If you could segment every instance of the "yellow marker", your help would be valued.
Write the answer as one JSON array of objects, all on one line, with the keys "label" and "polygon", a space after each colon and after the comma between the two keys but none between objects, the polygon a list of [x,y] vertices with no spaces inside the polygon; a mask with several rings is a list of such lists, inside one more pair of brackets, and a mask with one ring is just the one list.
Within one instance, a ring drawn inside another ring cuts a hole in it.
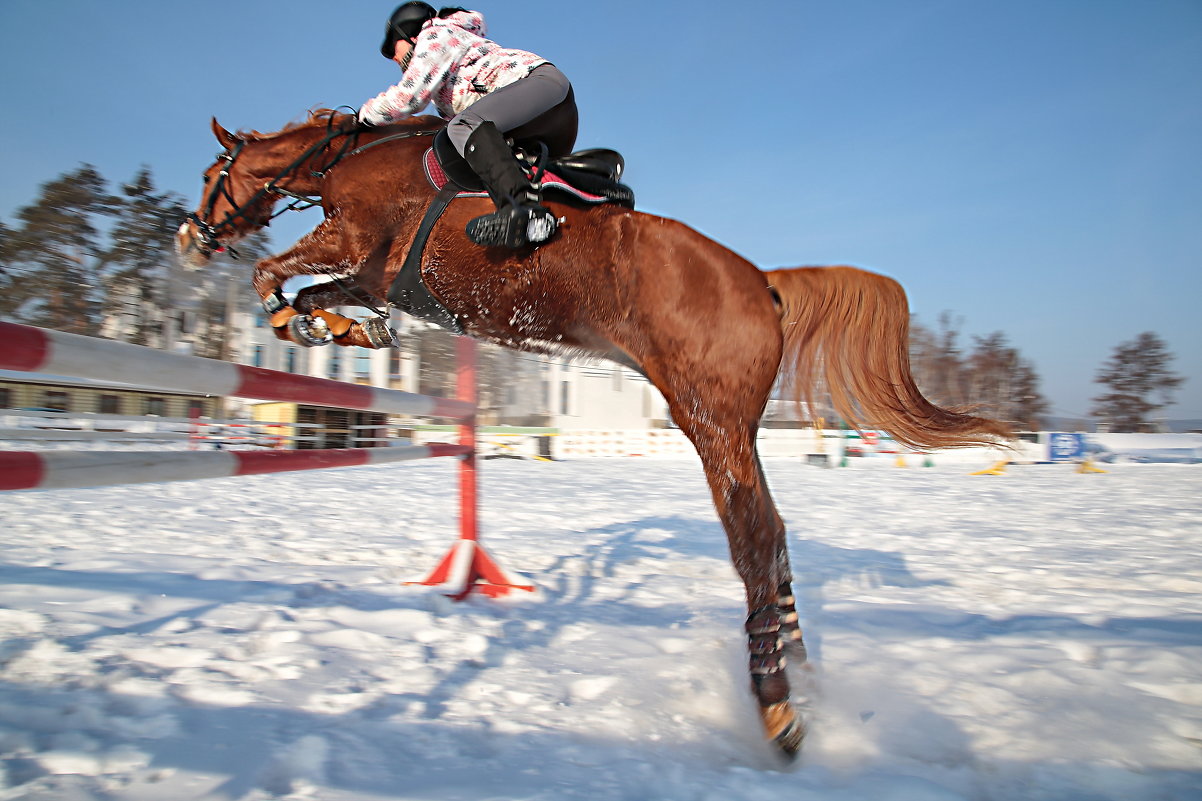
[{"label": "yellow marker", "polygon": [[982,475],[1005,475],[1005,469],[1008,463],[1007,460],[1000,460],[989,468],[968,474],[973,476]]}]

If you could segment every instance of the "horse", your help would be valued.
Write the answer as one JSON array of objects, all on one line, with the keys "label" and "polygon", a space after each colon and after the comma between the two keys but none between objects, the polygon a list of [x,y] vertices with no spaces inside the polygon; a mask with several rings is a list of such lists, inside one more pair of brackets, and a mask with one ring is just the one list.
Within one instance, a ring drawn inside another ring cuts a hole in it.
[{"label": "horse", "polygon": [[[807,659],[793,590],[785,527],[768,488],[756,448],[757,427],[779,376],[799,403],[812,403],[820,390],[852,427],[883,429],[902,445],[925,449],[1001,444],[1012,438],[1011,427],[963,408],[942,408],[924,397],[911,375],[908,350],[909,308],[903,288],[891,278],[848,266],[788,268],[767,272],[681,222],[612,204],[592,206],[543,198],[562,223],[551,241],[517,250],[479,247],[464,234],[467,221],[492,209],[490,199],[465,197],[453,201],[431,231],[420,264],[422,280],[468,336],[521,351],[596,356],[640,372],[662,393],[673,419],[698,452],[745,596],[749,677],[766,739],[789,758],[799,753],[806,723],[791,698],[786,658]],[[213,132],[225,152],[204,173],[206,188],[197,210],[178,230],[176,249],[189,267],[202,268],[213,252],[268,224],[282,196],[319,196],[325,219],[292,247],[255,265],[252,281],[281,338],[298,338],[291,318],[326,320],[340,345],[375,347],[389,344],[362,324],[328,310],[353,300],[384,298],[415,240],[415,230],[436,193],[423,168],[423,155],[445,122],[421,116],[382,128],[358,128],[352,117],[325,110],[275,132],[228,132],[213,119]],[[340,274],[342,281],[305,287],[290,306],[281,296],[282,283],[295,275]]]}]

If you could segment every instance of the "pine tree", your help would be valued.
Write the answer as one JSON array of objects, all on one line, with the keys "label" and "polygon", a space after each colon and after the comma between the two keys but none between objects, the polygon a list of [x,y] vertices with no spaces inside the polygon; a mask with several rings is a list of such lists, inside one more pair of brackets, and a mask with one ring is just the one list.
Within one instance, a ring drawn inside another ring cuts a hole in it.
[{"label": "pine tree", "polygon": [[1043,429],[1043,419],[1049,411],[1049,404],[1039,390],[1039,377],[1032,365],[1022,358],[1015,366],[1011,385],[1012,411],[1007,419],[1012,421],[1031,431],[1037,431]]},{"label": "pine tree", "polygon": [[1100,368],[1094,381],[1109,388],[1110,392],[1093,398],[1095,405],[1090,413],[1116,432],[1133,432],[1150,428],[1152,414],[1172,404],[1171,395],[1185,380],[1171,371],[1169,364],[1173,357],[1165,342],[1152,332],[1143,332],[1133,340],[1117,345],[1109,360]]},{"label": "pine tree", "polygon": [[168,279],[174,258],[174,240],[179,224],[188,215],[182,199],[172,193],[156,194],[149,168],[143,167],[131,181],[122,187],[124,200],[117,212],[108,248],[100,257],[100,269],[107,296],[106,334],[121,340],[154,347],[164,347],[164,323],[169,302]]},{"label": "pine tree", "polygon": [[250,234],[236,245],[237,257],[229,249],[215,255],[203,269],[192,271],[174,269],[169,283],[171,315],[178,333],[177,340],[182,336],[190,340],[192,353],[199,356],[235,361],[238,355],[231,349],[239,333],[234,329],[238,312],[249,309],[255,314],[263,314],[251,283],[251,275],[255,262],[271,254],[267,232],[258,231]]},{"label": "pine tree", "polygon": [[85,164],[76,169],[42,185],[38,201],[19,210],[16,216],[22,227],[6,234],[4,252],[7,285],[0,301],[0,312],[20,321],[49,328],[93,335],[99,328],[102,293],[97,271],[99,244],[98,224],[114,208],[114,199],[108,195],[105,181],[93,167]]},{"label": "pine tree", "polygon": [[13,238],[13,232],[0,220],[0,299],[8,296],[11,288],[10,266],[10,254]]}]

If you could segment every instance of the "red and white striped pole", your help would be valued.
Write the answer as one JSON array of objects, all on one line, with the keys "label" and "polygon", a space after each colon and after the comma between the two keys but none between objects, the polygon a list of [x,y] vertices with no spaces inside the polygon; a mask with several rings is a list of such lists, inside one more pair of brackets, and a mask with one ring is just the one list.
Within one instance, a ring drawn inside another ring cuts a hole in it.
[{"label": "red and white striped pole", "polygon": [[456,444],[429,443],[425,445],[387,448],[253,451],[79,451],[0,452],[0,491],[98,487],[122,484],[154,483],[369,465],[466,454],[468,449]]},{"label": "red and white striped pole", "polygon": [[533,585],[518,582],[495,563],[478,543],[476,445],[476,344],[463,336],[458,341],[457,399],[445,399],[274,371],[227,362],[169,353],[139,346],[0,321],[0,369],[43,372],[203,394],[295,402],[389,413],[452,418],[461,421],[459,445],[432,444],[407,448],[256,452],[228,451],[177,453],[54,452],[0,454],[0,490],[67,488],[231,476],[362,464],[460,454],[461,531],[459,540],[423,584],[450,586],[453,598],[462,599],[475,592],[497,597],[515,589],[534,591]]},{"label": "red and white striped pole", "polygon": [[[461,459],[460,472],[461,536],[428,577],[417,584],[443,587],[451,591],[449,595],[456,600],[463,600],[475,591],[493,598],[506,595],[514,590],[535,591],[534,586],[509,574],[479,544],[476,447],[476,417],[462,419],[459,428],[459,444],[470,449]],[[467,337],[459,337],[456,344],[457,362],[457,400],[475,409],[477,402],[477,360],[475,342]]]},{"label": "red and white striped pole", "polygon": [[454,399],[434,398],[400,391],[269,370],[229,362],[171,353],[134,345],[0,321],[0,369],[37,372],[154,387],[195,394],[294,402],[395,414],[406,414],[461,419],[474,413],[474,409]]},{"label": "red and white striped pole", "polygon": [[[458,426],[458,443],[469,448],[469,453],[461,458],[460,469],[461,517],[461,540],[478,541],[478,487],[476,441],[476,411],[472,416],[461,421]],[[457,373],[457,399],[476,410],[478,401],[477,368],[477,355],[475,341],[461,335],[456,341]]]}]

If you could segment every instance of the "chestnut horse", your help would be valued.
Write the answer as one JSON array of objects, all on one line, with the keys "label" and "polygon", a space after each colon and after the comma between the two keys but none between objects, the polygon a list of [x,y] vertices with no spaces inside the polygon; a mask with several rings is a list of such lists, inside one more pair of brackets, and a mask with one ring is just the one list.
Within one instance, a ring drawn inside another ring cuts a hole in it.
[{"label": "chestnut horse", "polygon": [[[733,565],[745,585],[751,685],[767,737],[789,756],[798,752],[804,732],[784,668],[786,651],[802,662],[806,657],[793,596],[784,525],[769,492],[755,446],[758,424],[778,375],[783,375],[800,400],[811,400],[821,387],[844,419],[859,427],[881,428],[902,444],[921,449],[991,444],[1010,437],[1008,426],[958,410],[937,407],[921,395],[910,373],[908,351],[909,309],[902,287],[887,277],[848,267],[763,270],[682,223],[614,205],[584,207],[543,199],[563,222],[550,242],[520,250],[477,247],[464,235],[467,221],[491,209],[488,198],[461,198],[452,202],[430,235],[420,267],[429,290],[473,338],[532,352],[567,352],[605,358],[640,372],[663,394],[673,418],[701,457],[718,515],[727,535]],[[351,117],[321,111],[276,133],[229,133],[213,121],[213,130],[226,152],[204,173],[207,188],[199,209],[180,230],[177,245],[186,262],[201,267],[214,250],[266,224],[281,193],[320,196],[325,220],[289,249],[256,265],[252,283],[272,313],[277,332],[288,335],[287,319],[300,313],[325,318],[341,344],[382,345],[357,323],[323,309],[348,303],[342,288],[327,283],[303,289],[292,307],[281,307],[278,292],[285,279],[302,274],[337,273],[354,292],[382,299],[406,257],[422,215],[435,194],[423,170],[421,157],[443,122],[423,116],[381,129],[356,129]]]}]

